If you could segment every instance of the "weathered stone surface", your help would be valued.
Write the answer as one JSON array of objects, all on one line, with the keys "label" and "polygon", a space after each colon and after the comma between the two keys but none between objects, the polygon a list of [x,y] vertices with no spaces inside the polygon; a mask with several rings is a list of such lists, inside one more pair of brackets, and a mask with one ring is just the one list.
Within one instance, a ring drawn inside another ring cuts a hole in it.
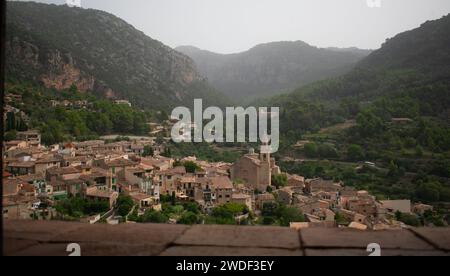
[{"label": "weathered stone surface", "polygon": [[10,238],[4,238],[3,241],[3,246],[4,252],[8,252],[8,254],[12,255],[15,253],[30,247],[38,244],[38,242],[34,240],[25,240]]},{"label": "weathered stone surface", "polygon": [[[186,230],[187,226],[156,224],[157,225],[145,224],[123,224],[115,226],[101,224],[97,225],[50,221],[46,222],[26,221],[7,221],[5,224],[4,236],[8,241],[8,246],[5,246],[5,252],[10,255],[17,254],[35,256],[42,252],[43,255],[60,256],[67,256],[66,248],[69,243],[79,243],[82,247],[82,254],[88,256],[95,255],[142,255],[146,256],[157,255],[162,252],[165,248]],[[41,241],[41,245],[36,243]]]},{"label": "weathered stone surface", "polygon": [[[80,243],[80,252],[81,256],[158,256],[166,247],[162,245],[153,245],[143,244],[139,245],[135,244],[118,243],[110,242],[109,243],[99,242],[101,243],[94,242],[90,243]],[[32,246],[20,251],[10,254],[16,256],[68,256],[72,253],[66,251],[68,244],[66,243],[46,243]]]},{"label": "weathered stone surface", "polygon": [[11,221],[9,220],[4,220],[4,224],[3,235],[4,238],[18,238],[23,239],[24,236],[27,240],[44,241],[49,241],[58,235],[68,232],[77,230],[85,226],[84,224],[56,221],[40,221],[18,220]]},{"label": "weathered stone surface", "polygon": [[81,244],[82,252],[82,256],[158,256],[162,252],[163,252],[167,245],[163,244],[158,245],[154,244],[123,244],[110,242],[108,243],[95,243]]},{"label": "weathered stone surface", "polygon": [[302,251],[298,250],[292,250],[273,248],[265,248],[243,247],[226,247],[204,246],[175,246],[169,248],[162,253],[161,256],[254,256],[258,257],[271,256],[303,256]]},{"label": "weathered stone surface", "polygon": [[60,242],[64,241],[69,242],[96,242],[100,241],[105,242],[113,242],[125,244],[137,244],[160,245],[167,245],[171,243],[188,228],[185,226],[179,225],[157,224],[122,224],[113,226],[104,224],[100,224],[98,225],[87,225],[75,231],[67,232],[54,237],[52,241]]},{"label": "weathered stone surface", "polygon": [[412,231],[424,239],[430,242],[437,247],[444,250],[449,251],[450,251],[450,232],[448,228],[415,228],[410,230],[412,230]]},{"label": "weathered stone surface", "polygon": [[[305,249],[305,256],[368,256],[372,254],[362,249]],[[385,257],[392,256],[449,256],[448,254],[441,251],[433,250],[404,250],[389,249],[381,251],[381,256],[387,256]]]},{"label": "weathered stone surface", "polygon": [[297,231],[288,228],[274,227],[251,227],[229,226],[203,226],[197,225],[188,230],[179,238],[174,243],[178,245],[215,246],[233,247],[255,247],[272,248],[295,249],[300,249],[300,242]]},{"label": "weathered stone surface", "polygon": [[432,250],[435,248],[418,238],[412,233],[406,230],[396,231],[379,231],[375,232],[371,231],[362,231],[346,229],[325,229],[319,228],[315,229],[305,229],[300,232],[304,248],[357,248],[366,249],[369,244],[376,243],[380,245],[382,249],[400,249],[423,250]]},{"label": "weathered stone surface", "polygon": [[58,244],[47,243],[43,244],[40,244],[33,246],[27,248],[18,252],[16,252],[12,254],[7,253],[7,255],[18,256],[69,256],[70,253],[66,252],[67,246],[67,244]]},{"label": "weathered stone surface", "polygon": [[300,256],[304,254],[308,256],[367,256],[371,254],[365,250],[369,243],[380,243],[382,256],[450,256],[448,241],[450,234],[450,228],[431,229],[426,228],[398,231],[385,231],[375,232],[344,229],[326,229],[318,228],[304,229],[299,232],[288,228],[274,227],[207,226],[199,225],[191,227],[176,225],[154,224],[123,224],[115,226],[101,224],[97,225],[49,221],[17,221],[5,220],[3,238],[5,255],[33,256],[67,256],[71,253],[66,251],[68,243],[78,243],[81,248],[81,256],[118,256],[122,255],[137,256],[292,256]]},{"label": "weathered stone surface", "polygon": [[367,256],[370,254],[369,253],[362,249],[306,249],[305,251],[305,255],[308,256]]}]

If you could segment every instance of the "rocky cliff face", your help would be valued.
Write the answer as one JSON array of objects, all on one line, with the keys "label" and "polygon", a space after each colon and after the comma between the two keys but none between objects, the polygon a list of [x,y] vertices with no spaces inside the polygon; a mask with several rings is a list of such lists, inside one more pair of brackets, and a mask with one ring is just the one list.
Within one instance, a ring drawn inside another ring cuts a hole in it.
[{"label": "rocky cliff face", "polygon": [[117,17],[101,11],[33,3],[7,2],[7,18],[6,65],[7,77],[12,78],[37,81],[46,86],[64,90],[75,84],[80,91],[94,93],[98,95],[113,98],[125,98],[140,106],[150,108],[166,108],[188,103],[200,95],[211,104],[223,105],[221,101],[223,97],[208,86],[205,80],[197,71],[194,63],[190,58],[152,39]]},{"label": "rocky cliff face", "polygon": [[57,49],[49,50],[41,49],[39,46],[27,41],[22,40],[17,36],[13,36],[6,43],[7,61],[7,65],[8,72],[16,77],[35,80],[40,82],[49,88],[54,88],[60,90],[69,88],[73,85],[76,85],[79,91],[87,92],[96,90],[96,80],[94,76],[82,72],[78,65],[69,52],[63,53]]}]

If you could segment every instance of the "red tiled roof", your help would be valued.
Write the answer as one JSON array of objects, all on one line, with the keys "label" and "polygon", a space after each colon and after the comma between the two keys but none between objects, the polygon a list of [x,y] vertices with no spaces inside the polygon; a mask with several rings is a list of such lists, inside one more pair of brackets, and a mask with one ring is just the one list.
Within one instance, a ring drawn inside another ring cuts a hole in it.
[{"label": "red tiled roof", "polygon": [[50,174],[62,175],[67,174],[72,174],[81,173],[81,169],[80,168],[72,167],[64,167],[58,168],[54,167],[56,168],[50,168],[46,171]]},{"label": "red tiled roof", "polygon": [[176,167],[166,171],[161,172],[161,174],[168,175],[182,175],[186,174],[186,170],[184,166],[178,166],[180,167]]},{"label": "red tiled roof", "polygon": [[152,198],[152,196],[141,193],[137,194],[133,194],[132,193],[131,198],[137,201],[145,200],[148,199]]},{"label": "red tiled roof", "polygon": [[213,186],[217,189],[233,189],[233,185],[230,179],[231,178],[229,178],[225,176],[219,176],[217,177],[212,177],[211,180]]},{"label": "red tiled roof", "polygon": [[11,176],[12,176],[12,174],[6,171],[3,171],[3,178],[7,178]]},{"label": "red tiled roof", "polygon": [[107,162],[107,166],[112,167],[126,167],[138,165],[134,162],[126,159],[120,158],[122,159],[118,159]]},{"label": "red tiled roof", "polygon": [[21,186],[21,190],[25,191],[26,192],[35,192],[35,188],[34,186],[27,183],[26,184],[22,184]]},{"label": "red tiled roof", "polygon": [[9,166],[7,167],[27,168],[30,168],[35,166],[35,162],[14,162],[7,165]]},{"label": "red tiled roof", "polygon": [[96,188],[91,188],[93,189],[89,189],[86,191],[86,195],[90,197],[107,198],[111,198],[115,192],[107,190],[103,190]]},{"label": "red tiled roof", "polygon": [[18,140],[12,140],[14,141],[10,141],[6,142],[6,145],[11,146],[17,145],[26,141]]},{"label": "red tiled roof", "polygon": [[17,179],[7,179],[3,181],[3,196],[14,195],[15,195],[18,193],[19,187],[21,184],[25,184],[23,182]]},{"label": "red tiled roof", "polygon": [[68,143],[64,145],[64,148],[68,149],[69,148],[75,148],[75,145],[72,143]]}]

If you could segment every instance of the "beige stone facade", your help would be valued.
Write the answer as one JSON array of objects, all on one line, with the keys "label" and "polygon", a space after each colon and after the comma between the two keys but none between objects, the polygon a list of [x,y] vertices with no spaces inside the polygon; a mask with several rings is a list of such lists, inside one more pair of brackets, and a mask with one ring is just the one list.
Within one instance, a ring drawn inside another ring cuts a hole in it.
[{"label": "beige stone facade", "polygon": [[231,171],[231,178],[234,180],[239,180],[244,182],[250,188],[264,192],[271,184],[271,178],[273,173],[279,173],[279,168],[275,164],[275,160],[271,158],[270,154],[266,153],[256,154],[252,151],[250,153],[244,156],[240,159],[232,166]]}]

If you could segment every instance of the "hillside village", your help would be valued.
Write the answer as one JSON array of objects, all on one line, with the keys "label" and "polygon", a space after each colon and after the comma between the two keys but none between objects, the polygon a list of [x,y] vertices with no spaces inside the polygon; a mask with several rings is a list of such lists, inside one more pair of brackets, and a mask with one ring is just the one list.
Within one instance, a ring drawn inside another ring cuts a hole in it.
[{"label": "hillside village", "polygon": [[[16,140],[3,143],[3,192],[2,199],[4,219],[68,219],[57,207],[60,202],[72,198],[78,198],[97,203],[101,202],[105,208],[97,213],[81,214],[75,219],[89,223],[108,223],[112,224],[132,222],[131,216],[142,216],[149,212],[161,212],[165,202],[195,204],[204,216],[217,212],[217,207],[230,205],[243,206],[240,212],[234,214],[235,224],[271,224],[263,219],[275,205],[287,206],[301,213],[302,217],[288,223],[293,228],[322,227],[349,227],[361,230],[379,230],[403,228],[407,226],[395,219],[401,214],[418,217],[433,211],[433,207],[418,203],[413,205],[410,200],[379,201],[367,192],[354,190],[343,183],[320,179],[306,179],[302,176],[283,173],[269,154],[259,154],[252,149],[233,164],[221,162],[216,163],[199,160],[194,156],[186,157],[180,160],[162,156],[166,142],[157,143],[155,139],[147,138],[108,143],[103,140],[96,140],[53,145],[45,148],[41,143],[41,134],[37,131],[17,132]],[[119,216],[118,210],[124,197],[132,200],[132,208],[126,209],[127,215]],[[184,223],[172,217],[167,223]]]}]

